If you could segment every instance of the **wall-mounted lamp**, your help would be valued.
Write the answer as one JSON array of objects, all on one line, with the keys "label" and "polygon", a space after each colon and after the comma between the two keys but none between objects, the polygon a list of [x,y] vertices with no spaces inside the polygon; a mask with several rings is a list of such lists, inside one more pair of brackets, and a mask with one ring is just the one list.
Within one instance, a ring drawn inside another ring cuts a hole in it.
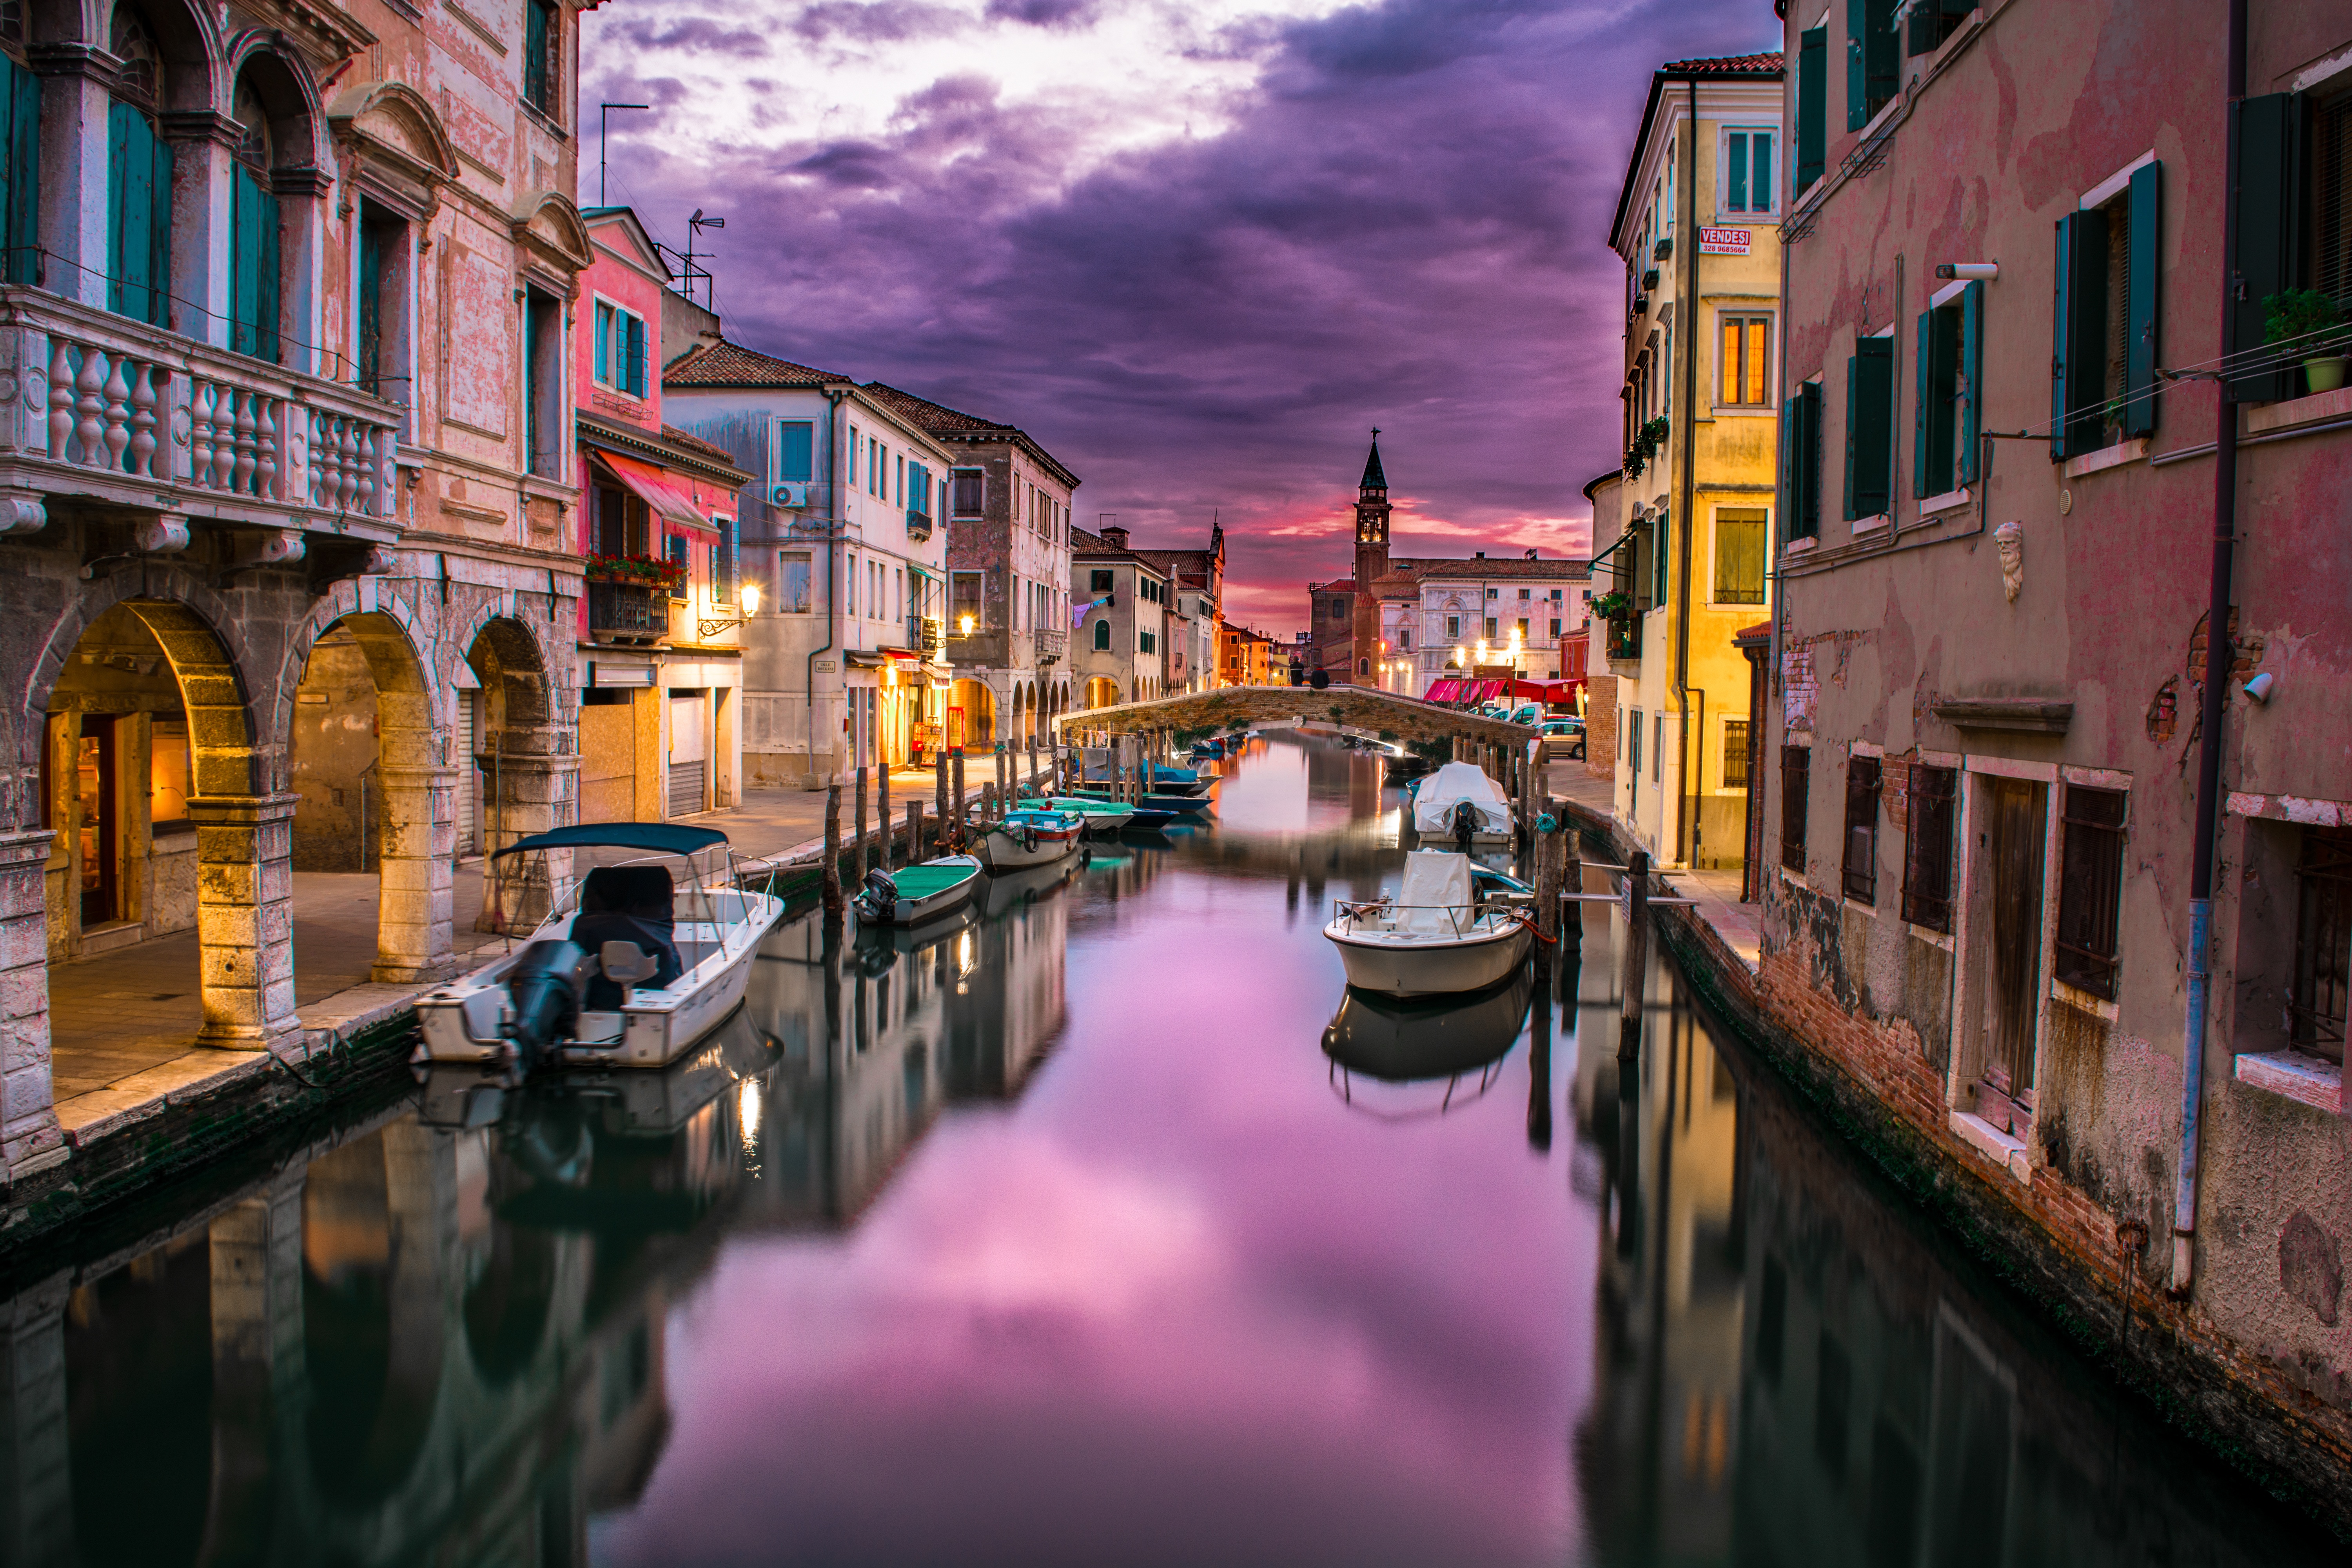
[{"label": "wall-mounted lamp", "polygon": [[1938,264],[1935,268],[1936,277],[1942,280],[1993,280],[1998,279],[1999,265],[1995,262]]},{"label": "wall-mounted lamp", "polygon": [[700,637],[706,640],[730,627],[739,626],[757,615],[761,591],[760,584],[745,584],[740,591],[741,616],[730,618],[704,618],[699,621]]},{"label": "wall-mounted lamp", "polygon": [[2257,674],[2243,683],[2242,692],[2249,700],[2258,705],[2266,705],[2274,684],[2274,676],[2270,672],[2264,671]]}]

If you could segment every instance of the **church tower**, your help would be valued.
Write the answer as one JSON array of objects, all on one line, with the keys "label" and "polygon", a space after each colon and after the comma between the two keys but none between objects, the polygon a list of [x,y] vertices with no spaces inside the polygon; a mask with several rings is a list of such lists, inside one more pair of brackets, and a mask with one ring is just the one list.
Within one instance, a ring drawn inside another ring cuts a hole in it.
[{"label": "church tower", "polygon": [[1353,628],[1353,657],[1348,679],[1359,684],[1381,686],[1381,608],[1374,584],[1390,573],[1389,535],[1391,509],[1385,477],[1377,443],[1379,429],[1374,426],[1370,452],[1362,473],[1355,512],[1355,586]]}]

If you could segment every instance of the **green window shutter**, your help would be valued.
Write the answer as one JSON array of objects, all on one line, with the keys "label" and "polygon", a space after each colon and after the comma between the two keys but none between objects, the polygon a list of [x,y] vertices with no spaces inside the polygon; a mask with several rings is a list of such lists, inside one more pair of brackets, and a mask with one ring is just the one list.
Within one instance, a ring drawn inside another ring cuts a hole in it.
[{"label": "green window shutter", "polygon": [[627,351],[628,371],[627,389],[633,395],[644,397],[647,389],[646,375],[645,321],[640,317],[632,315],[627,318]]},{"label": "green window shutter", "polygon": [[149,322],[159,327],[170,327],[169,294],[171,279],[172,202],[173,153],[170,143],[154,134],[151,125],[148,129],[152,164],[149,184],[150,216],[148,226],[150,303]]},{"label": "green window shutter", "polygon": [[1865,37],[1868,31],[1868,0],[1846,0],[1846,130],[1860,131],[1868,121],[1865,56]]},{"label": "green window shutter", "polygon": [[2158,405],[2157,367],[2160,240],[2161,163],[2151,163],[2134,172],[2129,186],[2127,276],[2126,308],[2126,406],[2123,430],[2126,438],[2152,436],[2156,429]]},{"label": "green window shutter", "polygon": [[609,339],[612,317],[609,308],[598,303],[593,309],[593,374],[595,378],[608,383],[612,381]]},{"label": "green window shutter", "polygon": [[1933,369],[1936,311],[1932,309],[1920,312],[1916,320],[1915,373],[1914,496],[1922,499],[1942,491],[1928,489],[1932,445],[1931,427],[1937,421],[1930,416],[1937,388]]},{"label": "green window shutter", "polygon": [[1982,313],[1985,285],[1980,281],[1969,281],[1961,296],[1958,397],[1959,405],[1958,468],[1960,485],[1974,484],[1979,476],[1980,405],[1979,393],[1981,371]]},{"label": "green window shutter", "polygon": [[1803,31],[1800,37],[1797,83],[1797,145],[1796,188],[1801,193],[1822,178],[1825,163],[1826,104],[1825,100],[1827,28],[1823,26]]},{"label": "green window shutter", "polygon": [[1846,472],[1846,516],[1849,521],[1882,514],[1889,510],[1892,426],[1893,340],[1883,337],[1859,340],[1849,363]]},{"label": "green window shutter", "polygon": [[1895,97],[1900,89],[1901,39],[1894,16],[1894,0],[1867,0],[1867,25],[1864,34],[1865,120]]},{"label": "green window shutter", "polygon": [[2293,395],[2294,360],[2274,363],[2252,354],[2263,344],[2266,298],[2294,286],[2299,247],[2298,204],[2305,102],[2302,95],[2281,93],[2246,99],[2237,109],[2236,166],[2233,172],[2235,260],[2238,279],[2224,352],[2242,355],[2250,368],[2234,379],[2232,395],[2240,401],[2275,401]]},{"label": "green window shutter", "polygon": [[5,78],[7,119],[5,174],[6,181],[5,197],[0,197],[0,216],[5,216],[7,251],[5,275],[7,282],[28,284],[38,282],[38,192],[40,90],[39,79],[11,58],[0,56],[0,78]]},{"label": "green window shutter", "polygon": [[806,481],[813,479],[813,445],[814,425],[813,421],[783,421],[780,426],[779,479],[787,481]]},{"label": "green window shutter", "polygon": [[[1655,520],[1655,548],[1654,555],[1653,605],[1666,604],[1670,584],[1670,551],[1672,533],[1671,515],[1669,510],[1662,510]],[[1490,618],[1488,635],[1494,637],[1493,623]]]},{"label": "green window shutter", "polygon": [[2080,213],[2069,213],[2058,218],[2055,227],[2055,249],[2052,375],[2051,460],[2063,461],[2074,455],[2070,412],[2075,405],[2074,388],[2075,373],[2071,357],[2075,334],[2073,319],[2078,301],[2078,258],[2085,225]]},{"label": "green window shutter", "polygon": [[1790,539],[1817,537],[1819,531],[1820,449],[1819,440],[1820,387],[1810,382],[1801,386],[1783,406],[1782,459],[1786,476],[1783,495],[1783,535]]},{"label": "green window shutter", "polygon": [[258,261],[261,194],[251,172],[240,163],[231,171],[231,216],[230,346],[233,352],[251,355],[259,353],[257,323],[259,320]]},{"label": "green window shutter", "polygon": [[280,255],[280,211],[278,196],[257,184],[260,249],[257,284],[257,332],[259,356],[274,363],[281,359],[279,331],[281,265]]},{"label": "green window shutter", "polygon": [[1801,511],[1801,474],[1802,394],[1785,399],[1780,410],[1778,450],[1779,463],[1778,511],[1781,525],[1780,532],[1784,539],[1797,538],[1801,531],[1799,522]]},{"label": "green window shutter", "polygon": [[138,185],[147,160],[134,154],[133,142],[144,119],[132,105],[120,100],[110,100],[108,125],[108,308],[116,313],[144,318],[144,271],[149,250],[143,226],[152,206]]},{"label": "green window shutter", "polygon": [[1748,209],[1748,135],[1734,132],[1726,135],[1726,207],[1729,212],[1743,213]]}]

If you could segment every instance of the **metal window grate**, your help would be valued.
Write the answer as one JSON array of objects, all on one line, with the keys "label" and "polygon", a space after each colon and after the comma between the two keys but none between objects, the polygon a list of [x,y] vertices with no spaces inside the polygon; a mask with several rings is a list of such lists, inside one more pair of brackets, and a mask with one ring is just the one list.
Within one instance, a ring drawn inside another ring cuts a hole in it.
[{"label": "metal window grate", "polygon": [[2124,792],[2068,784],[2064,792],[2059,912],[2054,972],[2058,979],[2108,1000],[2116,996],[2121,864],[2127,796]]},{"label": "metal window grate", "polygon": [[2293,1042],[2298,1049],[2342,1062],[2347,1021],[2347,992],[2352,992],[2352,830],[2305,828],[2303,833],[2296,874],[2298,903],[2294,975],[2289,999]]},{"label": "metal window grate", "polygon": [[1724,731],[1722,766],[1723,788],[1727,789],[1746,789],[1748,784],[1748,745],[1749,725],[1746,720],[1726,721]]},{"label": "metal window grate", "polygon": [[1951,888],[1956,825],[1957,770],[1916,765],[1911,771],[1908,796],[1908,830],[1902,916],[1908,922],[1947,934],[1951,933]]},{"label": "metal window grate", "polygon": [[1880,759],[1856,755],[1848,760],[1844,821],[1843,887],[1845,896],[1867,905],[1875,905],[1876,845],[1882,769]]},{"label": "metal window grate", "polygon": [[1782,866],[1801,876],[1805,870],[1807,815],[1809,803],[1810,748],[1798,746],[1781,747],[1783,787],[1782,792],[1781,837]]}]

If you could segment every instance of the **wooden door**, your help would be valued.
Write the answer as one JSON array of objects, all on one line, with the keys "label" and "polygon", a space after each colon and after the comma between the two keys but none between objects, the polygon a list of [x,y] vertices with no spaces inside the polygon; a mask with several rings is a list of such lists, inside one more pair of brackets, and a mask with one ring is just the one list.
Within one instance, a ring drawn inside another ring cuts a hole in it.
[{"label": "wooden door", "polygon": [[2026,1102],[2032,1089],[2042,931],[2044,858],[2048,785],[1998,777],[1991,780],[1990,828],[1992,955],[1988,1016],[1990,1049],[1986,1077],[1995,1089]]},{"label": "wooden door", "polygon": [[110,718],[84,713],[77,750],[77,826],[80,878],[80,923],[85,930],[120,919],[120,837],[118,806],[116,725]]}]

